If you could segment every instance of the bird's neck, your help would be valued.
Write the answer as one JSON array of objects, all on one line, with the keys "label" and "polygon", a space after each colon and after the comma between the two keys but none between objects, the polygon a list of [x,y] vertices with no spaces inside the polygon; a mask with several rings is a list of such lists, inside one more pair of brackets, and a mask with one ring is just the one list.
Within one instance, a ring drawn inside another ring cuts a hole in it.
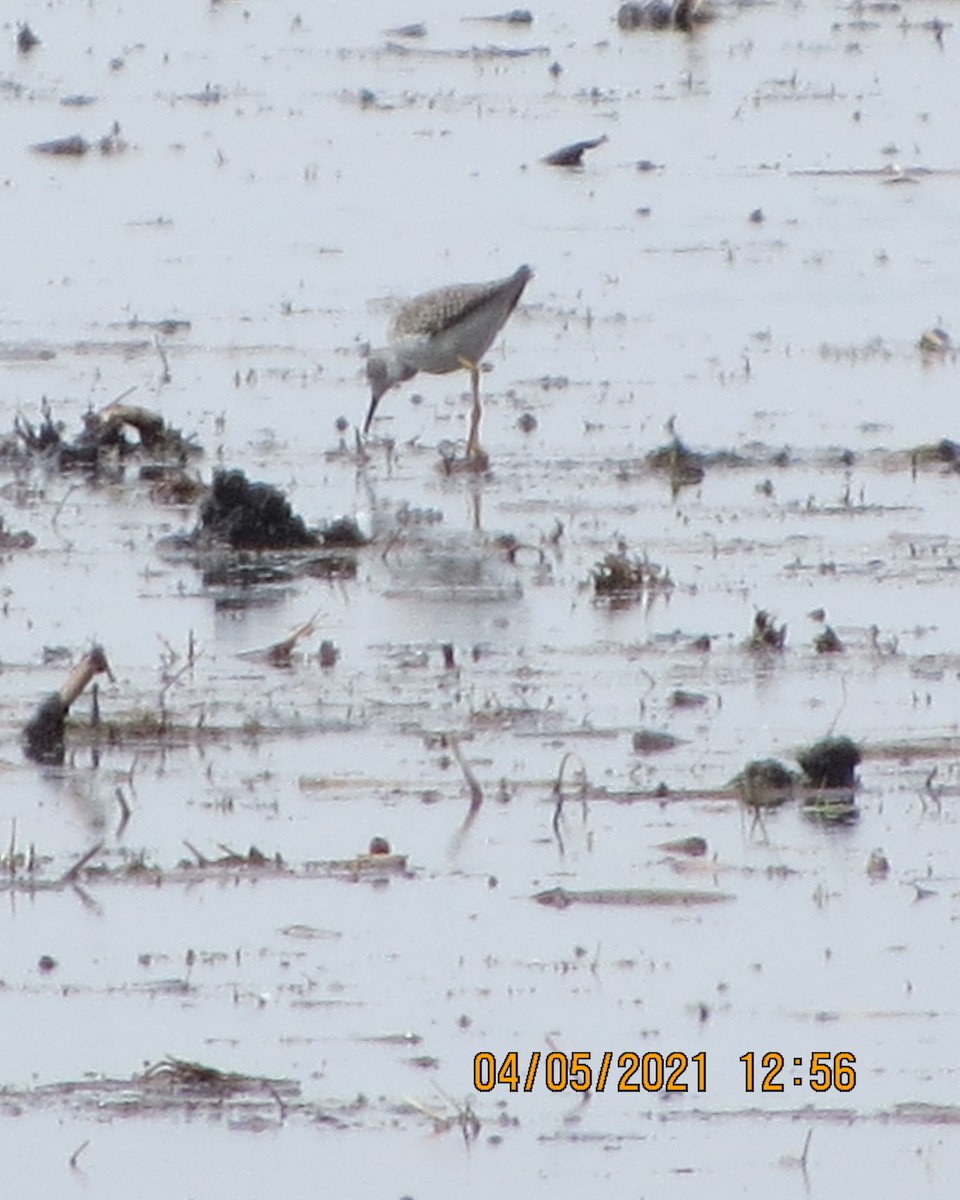
[{"label": "bird's neck", "polygon": [[411,379],[417,372],[416,366],[405,356],[402,345],[392,345],[381,352],[383,360],[386,366],[389,382],[391,387]]}]

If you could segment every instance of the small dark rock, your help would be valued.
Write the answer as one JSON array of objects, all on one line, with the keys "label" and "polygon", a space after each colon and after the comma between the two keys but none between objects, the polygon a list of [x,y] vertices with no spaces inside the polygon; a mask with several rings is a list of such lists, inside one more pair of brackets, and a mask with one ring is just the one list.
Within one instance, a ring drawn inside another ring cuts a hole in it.
[{"label": "small dark rock", "polygon": [[22,54],[27,54],[37,46],[41,44],[40,40],[33,32],[29,25],[25,23],[19,27],[16,40],[18,51]]},{"label": "small dark rock", "polygon": [[532,12],[526,9],[513,9],[501,14],[471,18],[475,21],[525,26],[532,24],[534,19]]},{"label": "small dark rock", "polygon": [[866,872],[871,878],[878,879],[886,878],[890,870],[890,864],[888,859],[880,849],[875,849],[870,855],[866,867]]},{"label": "small dark rock", "polygon": [[411,39],[420,39],[426,37],[427,33],[427,26],[422,22],[415,22],[391,29],[386,31],[388,36]]},{"label": "small dark rock", "polygon": [[91,149],[90,144],[81,135],[72,135],[65,137],[35,144],[30,148],[39,153],[58,156],[73,156],[77,157],[85,155]]},{"label": "small dark rock", "polygon": [[952,336],[944,329],[937,327],[923,332],[918,341],[918,348],[922,351],[932,354],[944,354],[953,349]]},{"label": "small dark rock", "polygon": [[692,836],[670,841],[659,844],[658,848],[672,854],[678,854],[690,857],[702,857],[707,853],[708,844],[705,838],[698,836]]},{"label": "small dark rock", "polygon": [[826,626],[824,630],[815,637],[813,642],[816,652],[820,654],[829,653],[842,653],[845,648],[841,640],[832,627]]},{"label": "small dark rock", "polygon": [[650,730],[638,730],[632,736],[632,747],[635,754],[647,754],[658,753],[671,750],[682,743],[682,739],[666,732]]},{"label": "small dark rock", "polygon": [[543,162],[551,166],[566,167],[581,167],[584,153],[606,143],[608,139],[605,134],[593,139],[580,141],[567,145],[549,154],[543,158]]}]

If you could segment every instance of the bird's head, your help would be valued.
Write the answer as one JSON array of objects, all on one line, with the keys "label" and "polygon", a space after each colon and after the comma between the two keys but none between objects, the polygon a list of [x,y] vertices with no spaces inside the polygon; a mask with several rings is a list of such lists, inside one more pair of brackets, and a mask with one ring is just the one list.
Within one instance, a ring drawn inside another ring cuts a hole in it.
[{"label": "bird's head", "polygon": [[374,350],[366,361],[366,371],[367,379],[371,389],[371,397],[372,401],[375,405],[391,385],[390,372],[385,354]]},{"label": "bird's head", "polygon": [[371,391],[371,400],[364,426],[364,435],[368,432],[381,397],[392,387],[413,377],[416,373],[415,369],[400,361],[391,349],[371,351],[366,363],[366,372]]}]

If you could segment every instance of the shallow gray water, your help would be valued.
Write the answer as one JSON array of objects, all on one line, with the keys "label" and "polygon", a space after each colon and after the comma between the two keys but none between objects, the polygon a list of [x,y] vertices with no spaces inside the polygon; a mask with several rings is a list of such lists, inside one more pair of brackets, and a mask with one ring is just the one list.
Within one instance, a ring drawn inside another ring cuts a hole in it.
[{"label": "shallow gray water", "polygon": [[[31,530],[38,544],[0,563],[0,776],[11,839],[52,859],[45,877],[57,878],[98,840],[111,867],[138,853],[164,872],[162,885],[101,879],[75,890],[4,894],[0,1006],[9,1035],[0,1080],[0,1147],[18,1195],[50,1196],[83,1185],[99,1195],[311,1195],[331,1175],[348,1194],[474,1197],[523,1188],[561,1199],[601,1185],[642,1194],[835,1195],[836,1186],[946,1197],[960,1167],[954,1108],[954,1104],[957,727],[955,470],[910,454],[956,432],[956,358],[917,350],[921,331],[957,321],[955,40],[948,4],[727,6],[698,35],[620,33],[609,9],[554,3],[525,30],[461,20],[481,10],[173,3],[162,8],[23,5],[42,46],[18,57],[10,24],[0,65],[0,201],[9,287],[0,302],[0,432],[48,398],[67,427],[127,390],[204,445],[203,476],[222,463],[282,487],[310,522],[351,512],[379,531],[350,581],[300,578],[251,598],[205,587],[197,569],[158,552],[159,539],[194,522],[195,510],[158,506],[135,476],[99,485],[37,469],[0,478],[5,526]],[[365,412],[362,347],[381,338],[395,299],[443,282],[503,276],[526,260],[537,273],[483,376],[489,478],[442,477],[435,446],[466,435],[465,379],[421,378],[385,398],[364,469],[333,422]],[[44,646],[81,653],[93,638],[105,644],[117,681],[99,689],[105,719],[156,711],[162,695],[181,736],[92,749],[79,735],[62,770],[25,764],[17,737],[38,698],[62,682],[63,665],[42,666]],[[684,1095],[475,1092],[474,1054],[704,1051],[707,1088]],[[792,754],[831,731],[863,742],[858,823],[824,830],[791,805],[754,822],[725,787],[748,759]],[[38,1086],[130,1077],[168,1055],[299,1084],[305,1108],[176,1107],[163,1113]],[[733,893],[734,902],[687,909],[541,908],[530,895],[563,888],[689,887]],[[587,580],[617,540],[670,569],[674,590],[622,609],[597,604]],[[643,464],[670,420],[694,450],[743,456],[677,495]],[[352,858],[378,833],[409,858],[411,874],[379,885],[309,871],[307,863]],[[295,875],[177,872],[186,841],[213,860],[223,845],[281,855]],[[857,1056],[857,1088],[817,1097],[789,1065],[820,1050]],[[127,150],[74,160],[31,153],[30,145],[77,132],[94,142],[118,121]],[[586,808],[569,801],[556,840],[550,784],[572,751],[595,789]],[[240,654],[279,640],[317,611],[318,632],[286,672]],[[741,1054],[784,1053],[784,1094],[745,1092]],[[759,607],[789,626],[786,652],[757,658],[743,647]],[[463,775],[436,735],[457,734],[485,800],[469,828]],[[610,138],[571,173],[538,161],[558,145],[603,133]],[[669,753],[636,755],[631,738],[642,727],[682,738]],[[848,646],[844,656],[814,653],[818,606]],[[658,844],[696,833],[710,843],[706,859],[678,860]],[[482,1126],[469,1148],[452,1120],[469,1104]],[[148,321],[189,320],[188,331],[159,335],[170,382]],[[338,643],[338,666],[318,669],[318,637]],[[395,530],[403,504],[441,517]],[[383,31],[423,19],[427,37],[403,41]],[[513,564],[491,541],[504,531],[523,543]],[[886,880],[865,873],[874,847],[891,859]],[[671,706],[677,687],[706,696],[695,710]],[[193,636],[200,657],[167,690]],[[443,670],[441,643],[454,643],[458,669]],[[118,787],[133,813],[119,835]]]}]

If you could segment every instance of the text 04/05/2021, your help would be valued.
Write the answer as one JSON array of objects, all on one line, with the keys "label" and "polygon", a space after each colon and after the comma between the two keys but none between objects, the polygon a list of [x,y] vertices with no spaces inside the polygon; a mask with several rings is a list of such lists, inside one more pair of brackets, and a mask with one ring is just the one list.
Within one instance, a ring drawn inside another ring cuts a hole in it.
[{"label": "text 04/05/2021", "polygon": [[[499,1088],[513,1092],[532,1092],[537,1086],[553,1092],[641,1092],[704,1093],[707,1089],[707,1060],[705,1052],[624,1051],[616,1054],[608,1049],[596,1055],[586,1051],[532,1051],[525,1055],[513,1049],[498,1056],[488,1050],[474,1055],[474,1088],[483,1094]],[[808,1087],[814,1092],[851,1092],[856,1085],[855,1056],[849,1052],[812,1051],[807,1055],[786,1055],[778,1051],[748,1052],[741,1056],[745,1092],[777,1093],[786,1090],[781,1075],[795,1087]]]}]

